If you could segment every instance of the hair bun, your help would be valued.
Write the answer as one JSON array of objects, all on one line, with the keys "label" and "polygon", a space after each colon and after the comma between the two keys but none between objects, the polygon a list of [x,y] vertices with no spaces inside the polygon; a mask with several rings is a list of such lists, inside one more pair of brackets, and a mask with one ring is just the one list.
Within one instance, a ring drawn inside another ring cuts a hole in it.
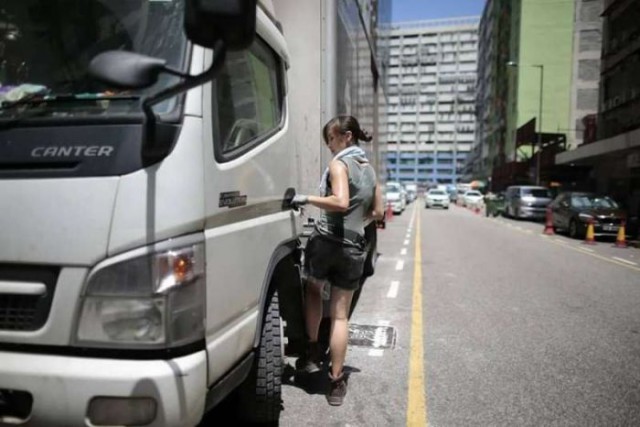
[{"label": "hair bun", "polygon": [[358,139],[368,142],[372,140],[374,138],[368,134],[365,130],[361,129],[360,136],[359,134]]}]

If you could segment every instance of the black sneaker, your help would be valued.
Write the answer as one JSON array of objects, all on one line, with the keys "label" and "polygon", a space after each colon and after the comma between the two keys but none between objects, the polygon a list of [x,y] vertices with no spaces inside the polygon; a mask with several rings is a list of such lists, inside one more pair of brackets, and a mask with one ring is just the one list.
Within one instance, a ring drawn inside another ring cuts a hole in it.
[{"label": "black sneaker", "polygon": [[318,342],[308,342],[307,345],[305,357],[302,369],[307,373],[310,374],[318,372],[321,370],[322,356],[322,352],[320,346]]},{"label": "black sneaker", "polygon": [[329,391],[326,397],[328,402],[331,406],[338,406],[342,405],[347,392],[347,384],[345,376],[343,372],[338,378],[333,378],[329,373],[330,382],[330,386]]}]

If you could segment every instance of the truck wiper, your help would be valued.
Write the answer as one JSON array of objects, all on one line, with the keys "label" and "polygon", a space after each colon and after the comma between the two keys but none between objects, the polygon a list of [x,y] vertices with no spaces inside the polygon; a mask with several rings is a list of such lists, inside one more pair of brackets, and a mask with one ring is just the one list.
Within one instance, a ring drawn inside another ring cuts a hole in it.
[{"label": "truck wiper", "polygon": [[[15,126],[22,121],[27,120],[46,115],[51,110],[46,108],[47,104],[84,103],[106,101],[140,101],[142,97],[133,95],[94,96],[88,95],[69,95],[65,94],[53,95],[32,94],[15,101],[2,103],[0,106],[0,131],[6,130]],[[15,109],[15,113],[4,116],[3,113]],[[16,110],[20,107],[29,107],[25,110]]]},{"label": "truck wiper", "polygon": [[135,101],[140,100],[140,96],[134,95],[120,95],[102,96],[91,94],[84,95],[84,94],[77,95],[71,94],[53,94],[33,93],[14,101],[5,101],[0,104],[0,111],[4,111],[14,109],[23,106],[33,106],[50,103],[79,102],[113,101]]}]

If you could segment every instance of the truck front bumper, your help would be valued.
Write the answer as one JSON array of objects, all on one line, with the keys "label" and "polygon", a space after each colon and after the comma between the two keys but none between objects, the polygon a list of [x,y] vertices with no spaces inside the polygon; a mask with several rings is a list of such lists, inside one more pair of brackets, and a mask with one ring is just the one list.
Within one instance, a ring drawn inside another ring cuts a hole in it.
[{"label": "truck front bumper", "polygon": [[28,396],[32,399],[28,416],[18,419],[9,410],[9,416],[0,412],[0,425],[39,426],[93,426],[92,420],[102,420],[99,424],[118,420],[153,418],[144,425],[155,426],[192,426],[197,424],[203,415],[207,388],[207,369],[205,350],[182,357],[168,360],[131,360],[88,358],[13,352],[0,352],[0,392],[7,396],[15,395]]}]

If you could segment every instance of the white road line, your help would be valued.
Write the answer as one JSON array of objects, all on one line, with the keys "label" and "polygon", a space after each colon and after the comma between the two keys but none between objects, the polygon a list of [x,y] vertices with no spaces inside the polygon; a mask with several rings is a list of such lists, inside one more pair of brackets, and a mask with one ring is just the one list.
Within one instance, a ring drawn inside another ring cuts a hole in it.
[{"label": "white road line", "polygon": [[383,326],[388,326],[390,325],[390,321],[386,320],[379,320],[378,323],[378,325]]},{"label": "white road line", "polygon": [[568,243],[563,240],[559,239],[552,239],[556,242],[564,245],[568,245]]},{"label": "white road line", "polygon": [[401,253],[401,255],[406,255],[407,253],[407,248],[402,248]]},{"label": "white road line", "polygon": [[398,271],[403,270],[404,266],[404,261],[400,260],[398,262],[397,260],[396,269]]},{"label": "white road line", "polygon": [[578,247],[578,249],[586,252],[594,253],[595,251],[591,249],[583,247]]},{"label": "white road line", "polygon": [[405,246],[409,244],[409,240],[405,240],[404,243]]},{"label": "white road line", "polygon": [[387,294],[387,298],[396,298],[398,294],[399,285],[399,281],[392,281],[388,292]]},{"label": "white road line", "polygon": [[369,356],[378,357],[380,357],[384,355],[384,350],[382,349],[370,349],[368,353]]},{"label": "white road line", "polygon": [[634,265],[634,266],[638,265],[637,263],[630,261],[627,260],[622,258],[616,257],[612,257],[612,259],[625,263],[630,265]]}]

